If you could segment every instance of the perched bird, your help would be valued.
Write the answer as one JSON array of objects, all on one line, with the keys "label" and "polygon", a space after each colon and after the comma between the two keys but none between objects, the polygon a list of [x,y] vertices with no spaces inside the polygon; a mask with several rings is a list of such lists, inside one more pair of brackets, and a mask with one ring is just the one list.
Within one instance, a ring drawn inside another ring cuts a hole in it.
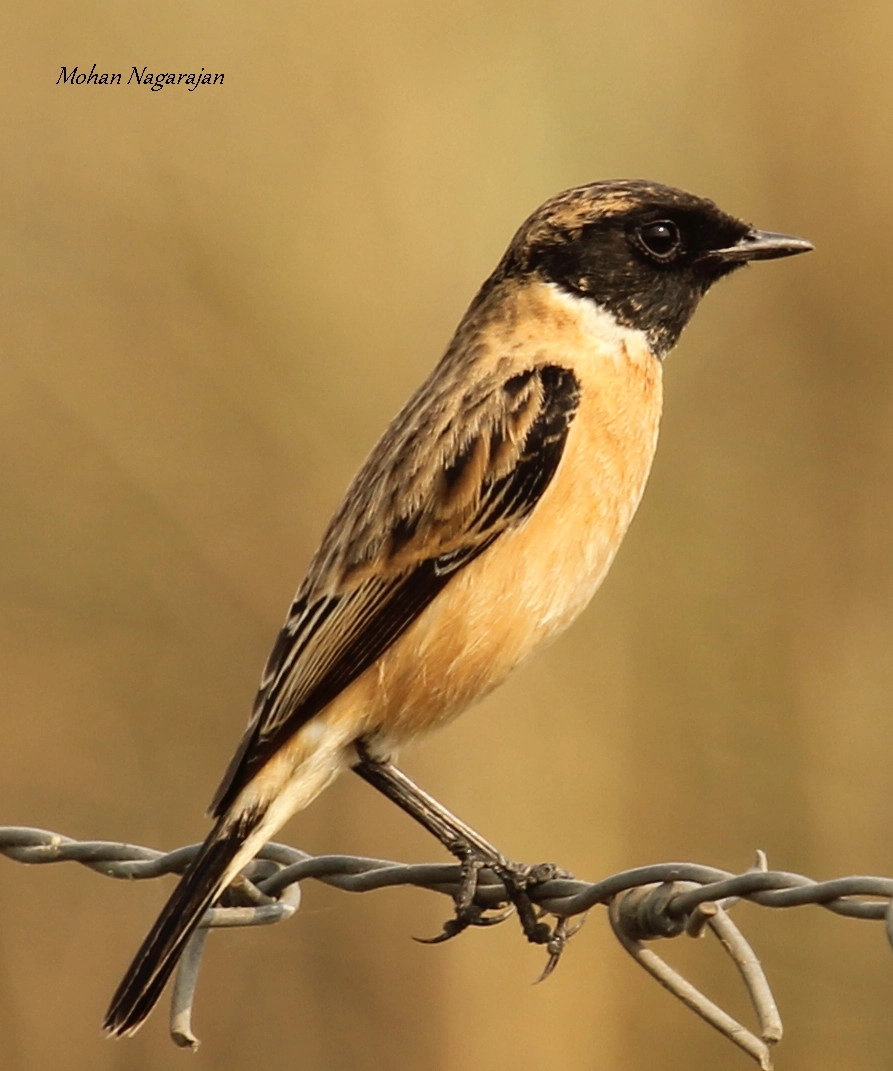
[{"label": "perched bird", "polygon": [[711,284],[750,261],[788,256],[812,249],[804,239],[759,231],[720,210],[713,202],[651,181],[601,181],[557,194],[529,217],[475,297],[438,365],[397,415],[354,479],[322,539],[268,660],[248,727],[211,805],[214,826],[156,921],[113,998],[103,1026],[112,1035],[132,1034],[147,1017],[205,911],[289,817],[312,801],[341,770],[352,766],[422,821],[467,863],[506,864],[502,856],[418,790],[387,761],[394,748],[446,722],[496,686],[541,643],[567,627],[586,605],[604,577],[639,503],[654,454],[661,408],[662,363]]}]

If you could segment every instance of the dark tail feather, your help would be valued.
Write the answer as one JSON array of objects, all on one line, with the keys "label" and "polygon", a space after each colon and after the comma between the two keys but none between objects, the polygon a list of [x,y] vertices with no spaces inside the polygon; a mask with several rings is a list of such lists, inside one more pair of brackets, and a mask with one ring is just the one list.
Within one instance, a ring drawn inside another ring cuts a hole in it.
[{"label": "dark tail feather", "polygon": [[146,937],[113,997],[103,1023],[104,1030],[113,1037],[133,1033],[150,1013],[178,962],[189,938],[198,926],[206,910],[220,893],[225,872],[257,823],[258,815],[248,822],[239,821],[224,828],[222,820],[214,828],[189,866]]}]

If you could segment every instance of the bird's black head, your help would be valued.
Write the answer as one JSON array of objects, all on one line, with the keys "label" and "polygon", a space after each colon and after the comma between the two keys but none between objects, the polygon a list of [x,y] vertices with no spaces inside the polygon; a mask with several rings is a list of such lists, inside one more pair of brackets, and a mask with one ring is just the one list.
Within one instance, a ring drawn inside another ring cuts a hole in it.
[{"label": "bird's black head", "polygon": [[622,325],[644,331],[654,352],[661,357],[674,345],[701,298],[716,280],[752,260],[787,256],[813,249],[810,243],[802,239],[760,231],[720,210],[713,202],[667,186],[642,180],[603,181],[563,192],[542,205],[519,229],[500,267],[502,273],[519,277],[539,277],[573,294],[593,301],[613,314]]}]

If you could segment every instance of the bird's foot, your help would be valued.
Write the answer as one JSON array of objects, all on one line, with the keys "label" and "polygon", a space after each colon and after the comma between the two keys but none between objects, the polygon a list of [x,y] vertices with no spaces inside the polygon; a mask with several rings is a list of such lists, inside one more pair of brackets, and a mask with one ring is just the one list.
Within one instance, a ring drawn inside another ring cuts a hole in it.
[{"label": "bird's foot", "polygon": [[[455,937],[471,926],[485,927],[500,923],[510,915],[513,907],[517,914],[524,934],[531,943],[545,945],[549,954],[546,966],[538,981],[542,981],[552,973],[569,938],[579,927],[570,928],[567,920],[560,918],[552,926],[544,920],[545,912],[533,903],[529,893],[536,886],[555,879],[573,877],[568,872],[551,863],[531,865],[516,863],[510,860],[474,857],[463,859],[460,885],[454,897],[455,915],[444,924],[441,934],[429,939],[418,939],[425,943],[440,943]],[[505,901],[511,906],[493,915],[476,902],[480,872],[485,868],[491,870],[502,882],[505,888]]]},{"label": "bird's foot", "polygon": [[494,867],[495,871],[503,882],[509,900],[516,910],[523,931],[529,942],[536,944],[549,944],[553,936],[553,927],[542,920],[545,912],[535,906],[529,894],[536,886],[557,878],[567,878],[571,875],[554,864],[546,863],[531,865],[509,861],[506,865]]},{"label": "bird's foot", "polygon": [[454,896],[455,914],[445,922],[441,932],[433,938],[416,938],[420,943],[433,944],[441,943],[457,936],[471,926],[486,927],[502,923],[511,913],[511,908],[490,914],[487,909],[476,903],[475,899],[478,887],[480,871],[491,865],[489,860],[477,859],[465,859],[461,864],[460,884]]}]

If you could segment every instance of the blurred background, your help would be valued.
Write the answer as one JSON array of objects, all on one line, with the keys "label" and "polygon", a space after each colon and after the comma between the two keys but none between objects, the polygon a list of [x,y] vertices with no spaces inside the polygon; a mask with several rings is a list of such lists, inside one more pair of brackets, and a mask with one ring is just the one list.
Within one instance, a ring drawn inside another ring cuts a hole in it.
[{"label": "blurred background", "polygon": [[[526,214],[556,190],[602,177],[648,177],[687,188],[760,225],[812,238],[814,255],[743,272],[711,294],[668,364],[661,446],[643,506],[607,583],[578,626],[472,713],[403,757],[405,770],[516,859],[554,859],[588,880],[643,863],[682,859],[742,870],[763,847],[772,866],[826,878],[857,872],[893,875],[890,696],[893,691],[893,365],[890,358],[892,10],[881,4],[547,1],[299,3],[6,4],[0,205],[3,233],[0,428],[0,822],[172,848],[205,835],[204,810],[246,721],[262,663],[321,531],[354,470],[400,404],[440,355],[465,307]],[[420,890],[349,895],[308,884],[303,909],[287,927],[215,934],[203,969],[194,1024],[205,1045],[193,1060],[168,1043],[164,1008],[131,1042],[102,1041],[98,1025],[109,996],[172,882],[113,883],[72,865],[30,869],[0,858],[0,1020],[4,1067],[110,1071],[296,1066],[325,1069],[624,1068],[746,1068],[749,1061],[639,972],[610,937],[603,910],[595,910],[550,982],[534,987],[544,954],[523,942],[514,921],[431,949],[409,939],[437,933],[449,904]],[[744,906],[737,914],[773,981],[786,1025],[780,1067],[891,1067],[893,959],[880,927],[806,909],[774,913]],[[442,860],[440,849],[357,778],[345,777],[281,835],[311,853],[349,852],[415,861]],[[222,72],[223,87],[56,86],[62,67]],[[714,997],[747,1014],[735,980],[708,942],[678,941],[661,950]]]}]

